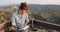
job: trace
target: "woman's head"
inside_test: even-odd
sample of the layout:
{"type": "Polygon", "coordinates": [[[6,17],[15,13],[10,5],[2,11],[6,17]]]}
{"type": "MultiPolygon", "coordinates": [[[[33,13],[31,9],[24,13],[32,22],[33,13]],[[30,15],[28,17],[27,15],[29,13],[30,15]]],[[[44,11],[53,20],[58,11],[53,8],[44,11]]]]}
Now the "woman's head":
{"type": "Polygon", "coordinates": [[[27,12],[28,8],[28,4],[26,2],[22,2],[20,6],[19,7],[19,11],[23,12],[21,13],[27,12]]]}

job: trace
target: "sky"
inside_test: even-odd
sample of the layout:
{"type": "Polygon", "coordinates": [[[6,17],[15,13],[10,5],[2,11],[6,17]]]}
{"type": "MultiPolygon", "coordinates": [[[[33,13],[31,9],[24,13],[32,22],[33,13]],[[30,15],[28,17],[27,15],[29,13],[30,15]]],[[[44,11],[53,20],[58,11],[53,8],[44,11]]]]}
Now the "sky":
{"type": "Polygon", "coordinates": [[[15,4],[20,4],[22,2],[27,2],[29,4],[35,4],[44,5],[49,4],[60,5],[60,0],[0,0],[0,6],[4,5],[15,4]]]}

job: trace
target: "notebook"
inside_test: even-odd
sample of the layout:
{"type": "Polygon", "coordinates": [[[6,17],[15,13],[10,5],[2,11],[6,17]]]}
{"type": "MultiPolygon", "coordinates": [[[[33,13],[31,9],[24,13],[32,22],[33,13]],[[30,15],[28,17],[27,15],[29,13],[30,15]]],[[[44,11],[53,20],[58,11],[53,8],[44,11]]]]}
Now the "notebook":
{"type": "Polygon", "coordinates": [[[25,27],[18,30],[24,30],[29,28],[29,25],[28,25],[25,27]]]}

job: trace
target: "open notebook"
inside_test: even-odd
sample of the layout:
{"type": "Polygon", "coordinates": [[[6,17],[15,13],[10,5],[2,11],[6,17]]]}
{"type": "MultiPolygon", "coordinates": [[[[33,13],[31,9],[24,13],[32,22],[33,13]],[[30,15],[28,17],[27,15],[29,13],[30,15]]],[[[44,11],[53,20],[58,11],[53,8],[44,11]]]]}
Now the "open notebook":
{"type": "Polygon", "coordinates": [[[18,30],[24,30],[29,28],[29,25],[28,25],[25,27],[18,30]]]}

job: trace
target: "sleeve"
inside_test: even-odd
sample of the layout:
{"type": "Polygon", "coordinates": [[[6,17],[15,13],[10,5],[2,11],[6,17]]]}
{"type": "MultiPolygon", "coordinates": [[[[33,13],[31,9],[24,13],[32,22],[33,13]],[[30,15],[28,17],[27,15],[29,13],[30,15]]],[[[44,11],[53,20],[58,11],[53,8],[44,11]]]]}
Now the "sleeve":
{"type": "Polygon", "coordinates": [[[26,14],[26,22],[29,22],[28,14],[26,14]]]}
{"type": "Polygon", "coordinates": [[[16,25],[15,21],[15,17],[13,13],[12,18],[12,25],[16,25]]]}

